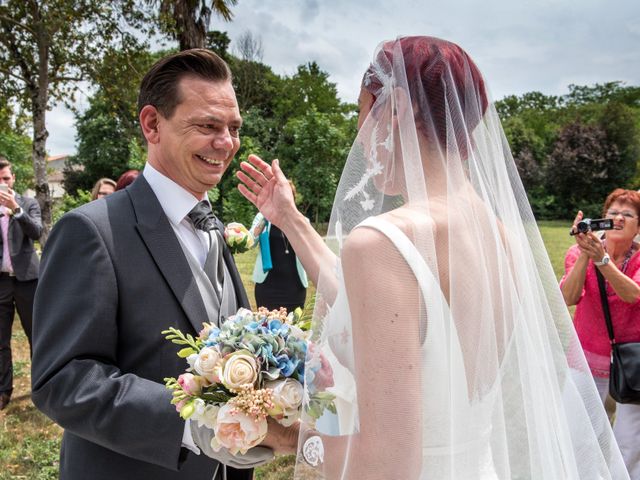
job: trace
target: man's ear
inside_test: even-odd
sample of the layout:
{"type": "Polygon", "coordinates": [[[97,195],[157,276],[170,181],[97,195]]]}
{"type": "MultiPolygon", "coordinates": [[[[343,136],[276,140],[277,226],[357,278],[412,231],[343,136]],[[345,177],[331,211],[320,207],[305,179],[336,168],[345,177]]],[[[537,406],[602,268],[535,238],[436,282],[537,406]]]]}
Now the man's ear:
{"type": "Polygon", "coordinates": [[[147,141],[151,144],[155,144],[159,142],[159,131],[158,127],[160,116],[160,114],[154,105],[145,105],[140,112],[139,119],[143,134],[147,141]]]}

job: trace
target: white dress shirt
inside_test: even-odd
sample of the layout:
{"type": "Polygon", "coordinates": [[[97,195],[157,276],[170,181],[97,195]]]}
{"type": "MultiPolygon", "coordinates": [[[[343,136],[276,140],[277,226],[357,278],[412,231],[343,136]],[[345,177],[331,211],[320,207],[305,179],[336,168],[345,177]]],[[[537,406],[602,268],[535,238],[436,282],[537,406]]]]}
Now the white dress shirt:
{"type": "Polygon", "coordinates": [[[157,198],[172,227],[177,235],[203,267],[210,247],[210,236],[206,232],[196,229],[186,216],[196,204],[202,200],[208,201],[206,194],[199,200],[172,180],[165,176],[148,163],[145,164],[143,174],[157,198]]]}

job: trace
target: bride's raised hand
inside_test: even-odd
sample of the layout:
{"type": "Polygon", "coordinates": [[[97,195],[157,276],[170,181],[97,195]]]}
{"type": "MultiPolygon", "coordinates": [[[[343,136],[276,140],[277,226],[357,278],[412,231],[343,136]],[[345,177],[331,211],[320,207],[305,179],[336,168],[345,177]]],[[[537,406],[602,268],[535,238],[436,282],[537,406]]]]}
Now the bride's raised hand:
{"type": "Polygon", "coordinates": [[[240,164],[241,170],[235,174],[240,181],[238,188],[242,195],[255,205],[270,222],[280,227],[284,218],[297,210],[292,190],[286,178],[281,170],[277,159],[270,165],[255,155],[249,155],[248,159],[240,164]]]}

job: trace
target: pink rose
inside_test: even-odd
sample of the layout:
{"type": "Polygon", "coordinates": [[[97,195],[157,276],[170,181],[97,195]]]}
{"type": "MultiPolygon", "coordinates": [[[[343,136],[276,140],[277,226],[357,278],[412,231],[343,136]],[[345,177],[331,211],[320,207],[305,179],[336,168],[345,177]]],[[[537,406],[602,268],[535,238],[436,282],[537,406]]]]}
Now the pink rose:
{"type": "Polygon", "coordinates": [[[202,386],[201,382],[199,378],[190,373],[182,373],[178,378],[178,383],[182,388],[184,392],[191,396],[195,396],[201,393],[202,386]]]}
{"type": "Polygon", "coordinates": [[[216,424],[214,428],[215,436],[211,443],[212,448],[217,451],[224,447],[229,450],[232,455],[244,454],[250,449],[262,442],[267,434],[267,423],[266,419],[256,419],[247,415],[243,412],[239,412],[232,414],[233,407],[225,403],[218,412],[216,424]]]}

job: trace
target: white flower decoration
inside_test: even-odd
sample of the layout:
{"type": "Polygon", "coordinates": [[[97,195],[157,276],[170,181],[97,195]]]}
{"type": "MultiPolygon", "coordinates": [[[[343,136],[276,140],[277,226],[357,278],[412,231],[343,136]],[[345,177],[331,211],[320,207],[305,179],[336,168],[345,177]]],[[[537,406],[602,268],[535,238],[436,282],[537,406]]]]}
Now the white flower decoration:
{"type": "MultiPolygon", "coordinates": [[[[364,211],[369,211],[373,209],[374,205],[374,200],[369,198],[365,198],[367,199],[361,201],[360,203],[364,211]]],[[[367,192],[362,192],[365,193],[367,192]]]]}

